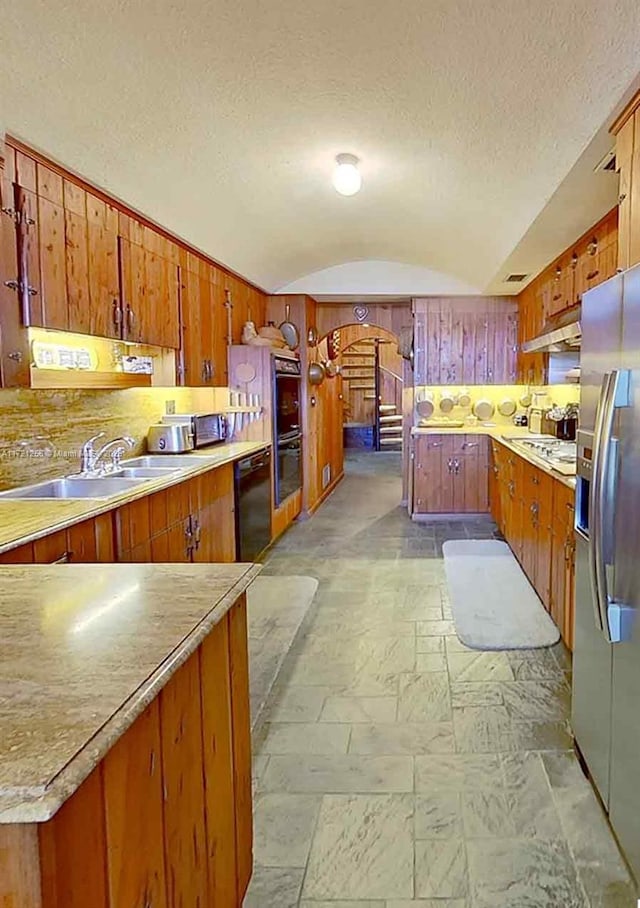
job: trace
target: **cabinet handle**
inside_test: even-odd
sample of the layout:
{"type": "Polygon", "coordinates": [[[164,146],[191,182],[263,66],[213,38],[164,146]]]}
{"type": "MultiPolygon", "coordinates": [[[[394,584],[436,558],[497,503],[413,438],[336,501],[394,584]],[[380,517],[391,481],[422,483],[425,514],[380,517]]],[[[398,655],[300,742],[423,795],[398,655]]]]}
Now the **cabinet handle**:
{"type": "Polygon", "coordinates": [[[475,442],[470,443],[466,442],[463,442],[461,446],[463,450],[465,449],[477,447],[479,446],[479,443],[475,442]]]}
{"type": "Polygon", "coordinates": [[[540,479],[536,476],[535,475],[532,479],[533,483],[537,485],[539,485],[540,479]]]}
{"type": "Polygon", "coordinates": [[[433,443],[428,443],[428,447],[431,448],[433,448],[442,447],[442,443],[438,442],[431,442],[433,443]]]}
{"type": "Polygon", "coordinates": [[[72,552],[66,550],[61,556],[51,562],[53,564],[61,564],[70,563],[72,559],[72,552]]]}
{"type": "Polygon", "coordinates": [[[622,202],[626,199],[627,195],[626,193],[621,193],[618,198],[618,204],[622,204],[622,202]]]}
{"type": "Polygon", "coordinates": [[[202,380],[206,382],[208,380],[207,367],[207,361],[205,358],[202,362],[202,380]]]}
{"type": "Polygon", "coordinates": [[[575,511],[575,507],[572,503],[568,502],[566,505],[567,509],[571,512],[573,512],[575,511]]]}
{"type": "Polygon", "coordinates": [[[454,472],[455,474],[459,474],[460,470],[460,463],[456,458],[453,463],[454,468],[454,472]]]}
{"type": "Polygon", "coordinates": [[[4,282],[4,284],[6,287],[15,291],[20,291],[20,281],[11,279],[4,282]]]}
{"type": "Polygon", "coordinates": [[[586,280],[590,281],[597,277],[599,273],[598,269],[595,270],[590,272],[586,275],[586,280]]]}
{"type": "Polygon", "coordinates": [[[127,307],[127,320],[128,328],[129,332],[133,332],[135,324],[136,319],[135,312],[129,304],[127,307]]]}
{"type": "Polygon", "coordinates": [[[152,776],[154,774],[155,768],[155,751],[151,751],[150,758],[149,770],[149,774],[152,776]]]}
{"type": "Polygon", "coordinates": [[[198,550],[200,546],[201,538],[201,529],[199,521],[196,517],[192,517],[193,536],[195,545],[195,549],[198,550]]]}
{"type": "Polygon", "coordinates": [[[448,468],[448,473],[450,473],[451,475],[453,468],[453,461],[450,457],[447,464],[448,468]]]}
{"type": "Polygon", "coordinates": [[[114,299],[112,306],[112,319],[115,327],[118,328],[121,326],[122,320],[122,310],[117,299],[114,299]]]}

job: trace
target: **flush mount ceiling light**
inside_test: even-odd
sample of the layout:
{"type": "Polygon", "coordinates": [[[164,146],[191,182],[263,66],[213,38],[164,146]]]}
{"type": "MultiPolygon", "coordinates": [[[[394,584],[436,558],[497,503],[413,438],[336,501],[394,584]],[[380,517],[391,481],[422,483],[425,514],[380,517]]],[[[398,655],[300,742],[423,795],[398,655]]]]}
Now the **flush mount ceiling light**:
{"type": "Polygon", "coordinates": [[[336,166],[333,175],[332,181],[334,187],[339,194],[346,196],[350,196],[356,194],[360,189],[362,185],[362,178],[358,168],[359,159],[354,155],[345,153],[337,155],[336,160],[336,166]]]}

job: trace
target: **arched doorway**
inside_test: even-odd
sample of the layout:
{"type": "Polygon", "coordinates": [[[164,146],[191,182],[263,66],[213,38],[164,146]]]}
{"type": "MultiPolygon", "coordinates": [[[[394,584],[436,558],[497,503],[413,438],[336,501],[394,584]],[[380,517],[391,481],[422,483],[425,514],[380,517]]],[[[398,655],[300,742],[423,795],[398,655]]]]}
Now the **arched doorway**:
{"type": "MultiPolygon", "coordinates": [[[[346,324],[332,332],[340,352],[337,361],[342,378],[344,440],[346,448],[375,451],[401,451],[403,446],[403,405],[406,367],[405,362],[398,352],[398,338],[388,329],[369,324],[346,324]]],[[[322,355],[327,355],[327,336],[321,342],[322,355]]]]}

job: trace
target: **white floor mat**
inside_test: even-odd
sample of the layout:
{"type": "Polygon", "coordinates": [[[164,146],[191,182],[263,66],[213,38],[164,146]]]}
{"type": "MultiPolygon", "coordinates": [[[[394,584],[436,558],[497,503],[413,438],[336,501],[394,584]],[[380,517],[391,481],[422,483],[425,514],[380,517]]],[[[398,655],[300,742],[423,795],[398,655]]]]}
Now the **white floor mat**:
{"type": "Polygon", "coordinates": [[[445,569],[456,633],[464,644],[475,649],[490,650],[525,649],[551,646],[559,640],[559,631],[547,612],[507,544],[496,540],[449,540],[443,546],[445,569]]]}

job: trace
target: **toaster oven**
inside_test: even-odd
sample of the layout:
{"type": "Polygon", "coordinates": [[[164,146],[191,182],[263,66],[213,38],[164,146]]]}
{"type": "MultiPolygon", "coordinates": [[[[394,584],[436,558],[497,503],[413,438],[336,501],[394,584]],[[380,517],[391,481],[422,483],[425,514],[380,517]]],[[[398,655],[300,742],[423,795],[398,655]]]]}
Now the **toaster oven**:
{"type": "Polygon", "coordinates": [[[228,431],[227,420],[223,414],[173,414],[163,416],[162,422],[166,424],[189,423],[193,439],[193,448],[200,448],[226,441],[228,437],[228,431]]]}

